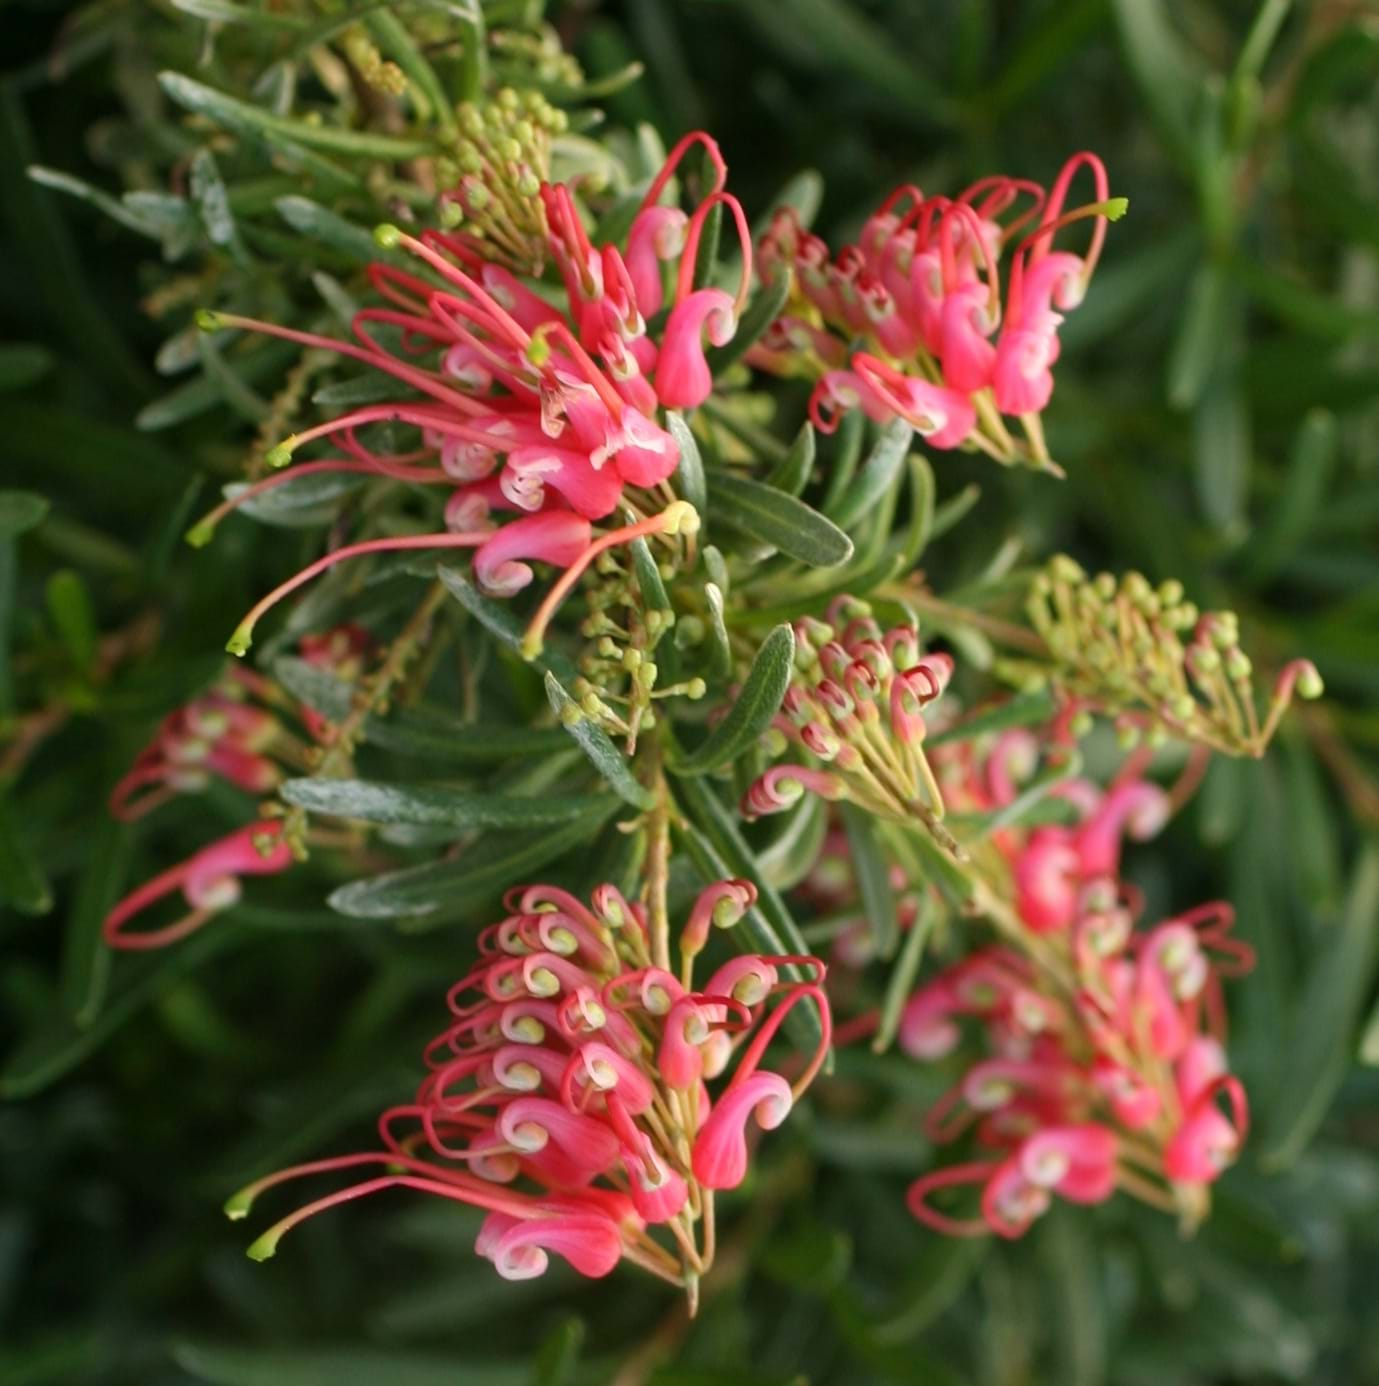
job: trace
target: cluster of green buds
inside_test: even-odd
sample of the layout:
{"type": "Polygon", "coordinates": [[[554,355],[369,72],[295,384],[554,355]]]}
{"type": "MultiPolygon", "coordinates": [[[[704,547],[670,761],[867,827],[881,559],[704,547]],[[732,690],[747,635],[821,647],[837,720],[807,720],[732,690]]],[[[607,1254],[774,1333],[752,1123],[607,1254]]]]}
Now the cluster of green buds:
{"type": "Polygon", "coordinates": [[[445,190],[440,197],[440,215],[446,230],[460,228],[483,241],[487,257],[520,273],[540,274],[547,255],[547,220],[539,193],[542,183],[549,179],[552,138],[567,129],[567,115],[549,103],[538,91],[502,88],[490,102],[462,104],[457,110],[458,126],[451,145],[437,162],[438,179],[445,190]]]}
{"type": "Polygon", "coordinates": [[[623,549],[611,549],[600,555],[593,568],[601,580],[587,589],[587,612],[579,631],[588,643],[577,664],[581,675],[572,686],[581,713],[624,741],[628,754],[633,754],[640,734],[656,726],[655,700],[682,696],[696,702],[704,697],[708,687],[701,676],[660,686],[666,661],[657,662],[657,649],[677,622],[664,586],[679,570],[670,560],[658,561],[643,538],[623,549]]]}
{"type": "Polygon", "coordinates": [[[378,47],[363,24],[348,25],[340,39],[342,49],[357,71],[364,84],[375,91],[390,96],[402,96],[408,89],[408,78],[398,64],[383,57],[378,47]]]}
{"type": "Polygon", "coordinates": [[[1059,554],[1033,580],[1026,608],[1053,661],[1052,680],[1074,699],[1116,717],[1123,744],[1134,745],[1146,733],[1153,742],[1176,736],[1230,755],[1261,756],[1294,692],[1306,699],[1319,697],[1324,689],[1316,668],[1306,660],[1292,661],[1277,678],[1267,706],[1261,714],[1250,659],[1240,647],[1238,621],[1233,611],[1199,612],[1175,579],[1154,586],[1140,573],[1088,575],[1073,559],[1059,554]]]}
{"type": "Polygon", "coordinates": [[[494,30],[489,37],[492,61],[506,79],[525,86],[559,87],[577,89],[584,85],[584,73],[575,56],[564,51],[559,34],[551,25],[542,25],[534,31],[510,27],[494,30]]]}
{"type": "Polygon", "coordinates": [[[754,782],[740,807],[747,819],[784,810],[809,791],[829,800],[847,800],[883,820],[921,823],[951,851],[957,847],[941,824],[945,803],[923,748],[926,729],[924,710],[942,695],[952,674],[953,662],[949,654],[923,651],[916,626],[905,623],[883,632],[866,603],[845,595],[831,604],[826,622],[808,616],[795,624],[796,671],[773,727],[783,746],[792,745],[807,753],[807,761],[774,765],[754,782]]]}

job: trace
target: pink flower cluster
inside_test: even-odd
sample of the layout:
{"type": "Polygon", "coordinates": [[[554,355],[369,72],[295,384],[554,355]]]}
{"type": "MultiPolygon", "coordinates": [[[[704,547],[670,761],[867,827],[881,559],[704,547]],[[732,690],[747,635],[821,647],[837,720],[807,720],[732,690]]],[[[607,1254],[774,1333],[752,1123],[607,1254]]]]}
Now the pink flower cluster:
{"type": "Polygon", "coordinates": [[[253,697],[267,703],[272,697],[271,685],[252,670],[231,667],[210,691],[175,709],[163,719],[149,745],[139,753],[129,771],[116,783],[109,800],[110,814],[124,823],[138,819],[178,794],[204,790],[212,778],[219,778],[251,794],[271,793],[281,779],[280,767],[270,754],[282,731],[278,718],[264,706],[256,706],[253,697]]]}
{"type": "MultiPolygon", "coordinates": [[[[303,747],[279,714],[290,706],[314,738],[327,739],[331,728],[313,709],[297,705],[276,683],[243,666],[232,665],[210,690],[171,712],[110,795],[110,812],[121,821],[137,820],[180,794],[202,791],[214,777],[256,796],[271,793],[281,781],[283,762],[301,767],[303,747]]],[[[241,898],[241,876],[281,873],[294,859],[276,820],[252,822],[197,851],[190,858],[140,886],[112,908],[103,923],[103,937],[109,946],[121,949],[154,949],[182,939],[241,898]],[[190,911],[171,925],[127,933],[128,923],[179,891],[190,911]]],[[[357,678],[373,648],[373,637],[359,625],[347,624],[303,637],[298,646],[303,660],[351,681],[357,678]]]]}
{"type": "Polygon", "coordinates": [[[590,547],[591,523],[613,514],[626,487],[657,489],[676,471],[680,453],[661,411],[696,407],[713,388],[704,344],[724,345],[733,337],[753,271],[750,233],[740,203],[723,189],[727,170],[715,143],[702,131],[682,139],[650,186],[623,245],[592,242],[569,185],[543,183],[539,190],[551,255],[562,279],[566,304],[559,308],[504,266],[486,259],[484,242],[461,232],[378,230],[379,242],[416,260],[415,273],[382,261],[369,266],[370,279],[385,305],[363,309],[352,320],[355,342],[334,340],[228,314],[202,314],[203,327],[256,330],[362,361],[407,386],[413,397],[363,406],[295,434],[270,452],[269,462],[285,467],[296,448],[330,439],[346,456],[307,462],[259,482],[216,511],[192,532],[201,543],[233,505],[295,475],[318,471],[348,471],[453,488],[445,510],[446,534],[372,543],[371,548],[473,547],[477,580],[488,593],[507,597],[532,581],[528,558],[567,568],[590,547]],[[736,293],[694,284],[705,219],[717,208],[727,209],[737,228],[744,258],[736,293]],[[716,177],[692,214],[659,202],[685,153],[702,144],[716,177]],[[362,439],[360,430],[387,423],[407,426],[414,444],[402,453],[381,453],[362,439]],[[517,517],[498,528],[499,511],[517,517]],[[664,313],[664,324],[654,333],[649,325],[664,313]]]}
{"type": "Polygon", "coordinates": [[[1033,182],[1001,176],[985,177],[954,198],[926,196],[912,184],[899,187],[866,223],[860,239],[831,258],[826,243],[803,229],[793,209],[779,210],[758,251],[762,275],[792,272],[793,286],[786,308],[748,359],[767,370],[817,379],[809,409],[816,427],[831,432],[843,411],[860,407],[874,421],[904,418],[937,449],[974,445],[1006,462],[1021,456],[999,416],[1017,416],[1024,420],[1035,462],[1046,462],[1038,417],[1050,400],[1063,316],[1081,302],[1100,255],[1107,219],[1121,213],[1124,204],[1109,199],[1105,168],[1094,154],[1083,152],[1068,160],[1048,192],[1033,182]],[[1086,217],[1095,223],[1086,255],[1053,247],[1056,235],[1067,223],[1086,217]],[[1063,210],[1073,178],[1085,166],[1094,178],[1096,202],[1071,212],[1063,210]],[[1002,284],[1002,256],[1009,258],[1002,284]]]}
{"type": "Polygon", "coordinates": [[[807,617],[796,624],[797,671],[772,726],[786,744],[798,747],[827,769],[798,762],[773,765],[750,786],[740,809],[747,819],[785,810],[807,790],[829,800],[847,799],[886,818],[908,818],[916,805],[941,816],[943,805],[921,746],[927,729],[923,710],[942,695],[954,667],[949,654],[923,652],[916,627],[904,624],[883,632],[866,603],[844,595],[830,605],[826,622],[807,617]]]}
{"type": "Polygon", "coordinates": [[[604,1276],[623,1258],[679,1285],[702,1271],[713,1256],[713,1191],[737,1187],[747,1174],[747,1119],[768,1130],[779,1125],[819,1069],[830,1033],[822,963],[810,957],[735,956],[695,986],[694,965],[713,927],[731,928],[757,898],[745,881],[725,879],[699,894],[680,936],[678,973],[656,963],[658,946],[644,912],[609,884],[596,889],[589,905],[553,886],[518,887],[508,895],[509,915],[480,935],[478,964],[448,993],[453,1022],[427,1048],[428,1073],[412,1103],[383,1112],[378,1125],[383,1149],[288,1169],[248,1187],[226,1205],[231,1216],[243,1216],[263,1189],[300,1176],[370,1165],[389,1171],[316,1201],[283,1219],[256,1241],[250,1255],[267,1257],[287,1230],[325,1208],[387,1187],[406,1186],[487,1210],[475,1247],[507,1279],[539,1276],[553,1251],[586,1276],[604,1276]],[[795,1082],[761,1065],[785,1015],[803,1002],[815,1006],[821,1019],[821,1045],[795,1082]],[[783,971],[795,964],[813,973],[808,981],[791,981],[783,971]]]}
{"type": "MultiPolygon", "coordinates": [[[[1193,1221],[1202,1215],[1206,1187],[1231,1163],[1247,1131],[1248,1108],[1243,1088],[1226,1066],[1220,978],[1246,971],[1253,961],[1249,947],[1229,936],[1234,916],[1228,905],[1211,904],[1137,931],[1135,893],[1118,878],[1121,833],[1147,836],[1167,818],[1166,796],[1153,785],[1131,779],[1103,794],[1081,780],[1064,789],[1080,818],[1076,824],[1007,833],[999,845],[1011,868],[1016,936],[953,964],[914,994],[902,1015],[899,1039],[907,1053],[928,1063],[956,1050],[967,1024],[982,1032],[987,1052],[927,1115],[926,1130],[935,1143],[947,1143],[972,1128],[983,1158],[930,1173],[911,1186],[908,1204],[916,1217],[941,1231],[1020,1236],[1057,1196],[1079,1203],[1101,1203],[1119,1188],[1193,1221]],[[946,1187],[980,1184],[980,1218],[955,1219],[933,1207],[930,1196],[946,1187]]],[[[1014,794],[1011,760],[1027,762],[1029,733],[1007,733],[975,775],[972,794],[996,805],[1014,794]]]]}

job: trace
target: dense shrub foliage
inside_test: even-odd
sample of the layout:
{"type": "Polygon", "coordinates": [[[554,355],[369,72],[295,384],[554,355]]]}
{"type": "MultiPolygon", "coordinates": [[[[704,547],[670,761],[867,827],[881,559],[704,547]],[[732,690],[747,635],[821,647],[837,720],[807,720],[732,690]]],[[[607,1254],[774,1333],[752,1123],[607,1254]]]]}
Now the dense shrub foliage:
{"type": "Polygon", "coordinates": [[[3,487],[0,491],[1,1378],[26,1383],[1094,1383],[1363,1382],[1379,1372],[1370,1300],[1379,1264],[1377,1097],[1379,552],[1379,189],[1374,180],[1379,28],[1361,3],[1290,0],[414,0],[374,7],[301,0],[28,0],[0,75],[3,487]]]}

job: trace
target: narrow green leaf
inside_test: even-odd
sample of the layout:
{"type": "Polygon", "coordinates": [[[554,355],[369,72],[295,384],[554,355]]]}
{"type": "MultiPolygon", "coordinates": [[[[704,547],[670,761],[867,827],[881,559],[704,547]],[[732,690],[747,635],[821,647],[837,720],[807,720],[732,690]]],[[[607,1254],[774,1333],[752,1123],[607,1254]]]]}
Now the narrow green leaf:
{"type": "Polygon", "coordinates": [[[138,215],[120,200],[74,176],[59,170],[36,165],[28,168],[27,172],[30,179],[44,188],[65,193],[98,208],[103,213],[127,229],[150,239],[162,240],[162,231],[158,225],[145,216],[138,215]]]}
{"type": "Polygon", "coordinates": [[[86,1026],[78,1025],[65,1011],[56,1009],[48,1022],[20,1042],[0,1072],[0,1098],[27,1098],[49,1086],[101,1047],[130,1018],[163,991],[244,936],[226,920],[217,920],[215,926],[200,932],[172,947],[125,960],[116,971],[104,1006],[86,1026]]]}
{"type": "Polygon", "coordinates": [[[893,955],[899,939],[899,928],[896,903],[890,880],[890,865],[879,845],[872,816],[845,802],[839,808],[848,843],[848,853],[861,896],[864,913],[870,929],[873,948],[877,957],[885,961],[893,955]]]}
{"type": "Polygon", "coordinates": [[[504,838],[499,846],[483,838],[459,856],[351,882],[336,889],[328,898],[329,905],[343,915],[360,918],[410,918],[439,923],[487,904],[517,881],[521,881],[596,834],[612,814],[618,802],[613,796],[605,797],[598,810],[549,830],[504,838]]]}
{"type": "MultiPolygon", "coordinates": [[[[273,205],[282,219],[298,233],[337,251],[361,265],[386,258],[386,253],[375,240],[371,231],[356,225],[327,208],[303,196],[290,195],[278,198],[273,205]]],[[[392,387],[395,392],[398,385],[394,382],[392,387]]]]}
{"type": "Polygon", "coordinates": [[[790,626],[782,624],[773,629],[761,646],[740,692],[729,713],[694,751],[672,763],[672,768],[677,775],[700,775],[729,764],[756,742],[769,726],[780,706],[791,680],[795,648],[794,634],[790,626]]]}
{"type": "Polygon", "coordinates": [[[676,478],[681,496],[698,511],[702,520],[707,518],[707,492],[704,467],[697,442],[687,422],[679,412],[667,411],[667,426],[679,450],[676,478]]]}
{"type": "Polygon", "coordinates": [[[1204,77],[1202,66],[1185,48],[1173,28],[1165,0],[1111,0],[1125,60],[1169,148],[1182,163],[1189,162],[1194,138],[1193,116],[1204,77]]]}
{"type": "Polygon", "coordinates": [[[1186,410],[1199,402],[1206,390],[1208,380],[1220,356],[1225,330],[1228,305],[1228,277],[1224,268],[1209,260],[1198,268],[1189,287],[1177,337],[1170,354],[1168,369],[1168,400],[1173,409],[1186,410]]]}
{"type": "Polygon", "coordinates": [[[756,853],[756,860],[764,878],[780,892],[786,892],[802,882],[817,863],[829,825],[828,805],[816,795],[804,795],[793,809],[774,817],[781,822],[781,829],[769,844],[756,853]]]}
{"type": "Polygon", "coordinates": [[[366,374],[327,384],[312,393],[312,403],[333,408],[345,408],[363,404],[408,398],[413,394],[398,381],[380,371],[366,374]]]}
{"type": "MultiPolygon", "coordinates": [[[[364,484],[366,479],[357,474],[318,473],[289,478],[268,490],[239,503],[237,511],[263,524],[284,528],[306,528],[331,522],[339,513],[341,499],[364,484]]],[[[249,483],[233,483],[222,488],[226,499],[234,499],[249,489],[249,483]]]]}
{"type": "Polygon", "coordinates": [[[1216,531],[1229,540],[1239,541],[1246,529],[1246,507],[1252,467],[1252,442],[1248,403],[1234,372],[1226,372],[1214,379],[1197,406],[1193,419],[1194,477],[1203,516],[1216,531]]]}
{"type": "Polygon", "coordinates": [[[51,575],[45,587],[45,600],[50,618],[74,666],[83,673],[89,670],[95,658],[98,636],[96,618],[90,594],[80,575],[72,569],[63,569],[51,575]]]}
{"type": "Polygon", "coordinates": [[[829,511],[829,517],[842,529],[849,530],[866,517],[896,483],[913,435],[913,429],[905,420],[897,418],[882,428],[874,446],[847,489],[829,511]]]}
{"type": "Polygon", "coordinates": [[[765,484],[773,488],[797,497],[802,493],[811,478],[816,454],[816,440],[813,425],[807,421],[800,430],[785,456],[775,466],[767,477],[765,484]]]}
{"type": "Polygon", "coordinates": [[[310,149],[320,149],[360,158],[397,161],[417,158],[433,152],[429,141],[399,138],[367,131],[354,131],[324,124],[274,115],[176,72],[166,71],[159,74],[159,84],[167,95],[186,110],[205,117],[231,131],[247,135],[275,135],[310,149]]]}
{"type": "Polygon", "coordinates": [[[79,1026],[89,1025],[102,1006],[111,970],[112,952],[105,944],[101,932],[104,917],[116,900],[127,868],[130,834],[128,827],[103,813],[94,831],[63,937],[61,989],[65,1010],[79,1026]]]}
{"type": "Polygon", "coordinates": [[[1305,416],[1295,439],[1281,490],[1269,514],[1244,551],[1245,574],[1256,582],[1265,582],[1279,573],[1310,534],[1332,489],[1337,453],[1337,424],[1334,415],[1322,410],[1312,410],[1305,416]]]}
{"type": "MultiPolygon", "coordinates": [[[[509,604],[496,602],[482,594],[463,571],[451,565],[440,564],[435,573],[447,590],[472,616],[504,645],[521,654],[524,628],[509,604]]],[[[550,671],[563,680],[573,681],[578,674],[569,658],[547,647],[533,662],[538,668],[550,671]]]]}
{"type": "Polygon", "coordinates": [[[873,1053],[885,1053],[894,1041],[905,1005],[913,991],[926,946],[939,915],[939,911],[931,894],[926,891],[920,894],[918,913],[907,935],[899,956],[888,974],[877,1033],[872,1044],[873,1053]]]}
{"type": "Polygon", "coordinates": [[[761,285],[746,306],[732,339],[723,346],[710,346],[705,353],[705,358],[715,379],[738,361],[756,344],[782,311],[790,294],[790,274],[780,272],[775,278],[761,285]]]}
{"type": "Polygon", "coordinates": [[[671,604],[658,567],[645,538],[639,536],[628,546],[632,556],[634,571],[643,602],[649,610],[670,611],[671,604]]]}
{"type": "MultiPolygon", "coordinates": [[[[473,725],[422,709],[394,711],[386,717],[371,715],[364,722],[363,737],[369,744],[426,761],[432,767],[486,765],[516,758],[540,759],[566,747],[570,741],[562,729],[502,725],[491,721],[473,725]]],[[[273,661],[273,674],[293,695],[330,720],[339,722],[349,714],[354,699],[354,687],[330,673],[295,657],[283,657],[273,661]]]]}
{"type": "Polygon", "coordinates": [[[724,597],[721,589],[717,583],[707,582],[704,589],[709,616],[708,638],[711,644],[710,667],[712,675],[717,679],[726,679],[731,675],[733,662],[731,647],[725,621],[724,597]]]}
{"type": "Polygon", "coordinates": [[[734,476],[725,472],[714,472],[711,484],[716,516],[795,559],[811,566],[828,567],[846,562],[853,554],[853,542],[837,525],[795,497],[754,480],[734,476]]]}
{"type": "Polygon", "coordinates": [[[44,915],[52,909],[53,898],[48,881],[22,830],[18,809],[7,793],[0,792],[0,898],[7,899],[16,910],[27,915],[44,915]]]}
{"type": "Polygon", "coordinates": [[[592,718],[588,717],[552,672],[546,672],[545,681],[546,695],[561,724],[579,745],[595,768],[619,797],[632,806],[646,811],[655,807],[655,798],[634,776],[628,761],[613,743],[606,732],[592,718]]]}
{"type": "MultiPolygon", "coordinates": [[[[222,404],[224,397],[220,382],[206,374],[182,385],[145,405],[135,417],[136,427],[144,431],[158,431],[186,421],[222,404]]],[[[236,355],[235,368],[241,381],[247,384],[271,377],[300,357],[300,347],[288,342],[274,342],[243,357],[236,355]]]]}
{"type": "Polygon", "coordinates": [[[1320,1126],[1344,1078],[1355,1043],[1354,1031],[1371,986],[1379,958],[1379,846],[1370,841],[1362,850],[1353,873],[1343,916],[1325,950],[1318,953],[1296,998],[1289,1042],[1277,1049],[1283,1069],[1260,1157],[1261,1165],[1272,1172],[1291,1167],[1302,1156],[1320,1126]]]}
{"type": "Polygon", "coordinates": [[[0,491],[0,542],[11,540],[42,523],[50,509],[50,501],[36,492],[8,489],[0,491]]]}
{"type": "Polygon", "coordinates": [[[432,825],[461,829],[527,829],[568,822],[604,805],[605,795],[542,795],[530,797],[463,791],[435,785],[391,783],[353,779],[299,778],[286,780],[278,791],[287,802],[314,812],[378,823],[432,825]]]}
{"type": "Polygon", "coordinates": [[[936,507],[928,538],[932,542],[951,530],[970,512],[980,498],[982,492],[976,483],[971,483],[936,507]]]}
{"type": "Polygon", "coordinates": [[[585,1321],[571,1314],[562,1320],[545,1338],[536,1352],[532,1367],[531,1386],[569,1386],[586,1336],[585,1321]]]}
{"type": "Polygon", "coordinates": [[[238,233],[226,186],[211,150],[203,147],[193,157],[190,169],[190,194],[197,207],[203,228],[212,244],[228,251],[241,262],[247,262],[248,257],[238,233]]]}
{"type": "Polygon", "coordinates": [[[253,424],[263,423],[270,413],[270,405],[246,384],[237,371],[223,357],[215,338],[218,334],[198,333],[196,349],[204,371],[204,378],[213,383],[224,403],[244,420],[253,424]]]}

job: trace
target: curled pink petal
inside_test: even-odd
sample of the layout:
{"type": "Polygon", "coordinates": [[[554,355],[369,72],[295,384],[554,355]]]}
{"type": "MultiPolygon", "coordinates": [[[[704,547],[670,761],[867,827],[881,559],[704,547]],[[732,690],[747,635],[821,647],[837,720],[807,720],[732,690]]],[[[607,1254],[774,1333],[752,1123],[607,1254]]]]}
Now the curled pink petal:
{"type": "Polygon", "coordinates": [[[758,1070],[728,1088],[718,1100],[694,1142],[692,1160],[694,1175],[704,1187],[714,1189],[736,1188],[745,1177],[748,1160],[745,1129],[748,1118],[755,1112],[758,1125],[765,1131],[781,1125],[789,1112],[793,1101],[790,1086],[779,1074],[758,1070]]]}

